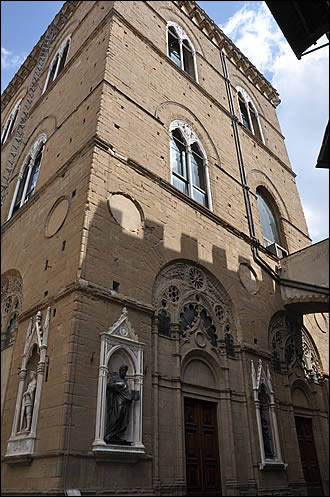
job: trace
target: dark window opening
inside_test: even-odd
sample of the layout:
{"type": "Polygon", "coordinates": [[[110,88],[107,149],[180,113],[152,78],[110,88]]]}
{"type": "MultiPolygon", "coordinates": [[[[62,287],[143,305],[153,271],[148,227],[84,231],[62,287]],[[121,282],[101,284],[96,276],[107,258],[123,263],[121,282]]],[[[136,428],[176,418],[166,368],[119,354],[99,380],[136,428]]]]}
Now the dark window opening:
{"type": "Polygon", "coordinates": [[[194,59],[192,51],[187,40],[184,40],[182,44],[183,60],[183,68],[191,77],[195,79],[194,59]]]}
{"type": "Polygon", "coordinates": [[[257,116],[251,104],[252,103],[249,103],[249,107],[250,115],[252,123],[253,131],[255,136],[261,141],[262,141],[262,138],[260,130],[258,121],[257,116]]]}
{"type": "Polygon", "coordinates": [[[257,197],[257,201],[260,219],[262,231],[264,239],[265,247],[275,242],[279,245],[281,245],[281,241],[275,215],[269,203],[263,194],[259,190],[258,189],[256,193],[257,197]]]}
{"type": "Polygon", "coordinates": [[[170,337],[170,328],[171,320],[169,315],[166,310],[163,309],[159,311],[158,316],[158,331],[159,335],[170,337]]]}
{"type": "Polygon", "coordinates": [[[242,120],[242,122],[244,126],[245,127],[251,131],[251,129],[249,121],[248,112],[246,104],[243,98],[240,93],[238,93],[239,103],[242,120]]]}
{"type": "Polygon", "coordinates": [[[68,41],[64,49],[60,62],[57,75],[59,75],[62,70],[64,67],[66,60],[69,48],[69,43],[68,41]]]}
{"type": "Polygon", "coordinates": [[[120,284],[118,283],[119,282],[113,281],[113,291],[114,291],[118,292],[119,290],[119,288],[120,284]]]}
{"type": "Polygon", "coordinates": [[[169,27],[168,32],[168,49],[169,53],[168,54],[171,60],[180,67],[181,67],[181,63],[180,48],[179,40],[176,33],[175,29],[173,27],[169,27]]]}

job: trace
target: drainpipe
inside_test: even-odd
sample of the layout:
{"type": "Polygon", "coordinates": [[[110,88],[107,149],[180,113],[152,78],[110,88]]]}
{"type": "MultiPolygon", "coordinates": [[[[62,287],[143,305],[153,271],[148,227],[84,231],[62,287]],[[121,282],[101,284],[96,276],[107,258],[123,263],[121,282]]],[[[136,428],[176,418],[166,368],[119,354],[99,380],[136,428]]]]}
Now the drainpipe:
{"type": "Polygon", "coordinates": [[[250,189],[247,183],[239,135],[237,122],[238,122],[234,107],[230,81],[226,61],[226,55],[220,50],[220,56],[225,82],[230,111],[232,118],[232,124],[234,136],[236,151],[240,173],[245,205],[247,216],[250,236],[252,240],[252,246],[251,248],[254,261],[265,271],[271,276],[271,278],[281,285],[304,290],[312,289],[313,292],[328,295],[329,293],[329,289],[318,285],[310,284],[306,282],[291,280],[285,278],[281,278],[265,260],[260,257],[258,249],[260,242],[256,235],[250,198],[250,189]]]}

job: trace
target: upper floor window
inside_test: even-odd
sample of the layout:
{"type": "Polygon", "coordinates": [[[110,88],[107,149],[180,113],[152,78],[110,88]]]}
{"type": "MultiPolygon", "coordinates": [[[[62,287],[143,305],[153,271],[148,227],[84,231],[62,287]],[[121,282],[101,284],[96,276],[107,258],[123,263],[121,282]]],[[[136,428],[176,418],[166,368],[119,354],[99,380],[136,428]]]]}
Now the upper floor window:
{"type": "Polygon", "coordinates": [[[241,120],[244,127],[250,130],[260,141],[264,142],[258,115],[257,111],[249,96],[243,88],[237,87],[237,95],[240,112],[241,116],[241,120]]]}
{"type": "Polygon", "coordinates": [[[169,21],[167,31],[168,55],[173,62],[186,72],[194,79],[198,82],[197,72],[196,57],[196,52],[190,40],[184,31],[180,26],[172,22],[169,21]]]}
{"type": "Polygon", "coordinates": [[[182,121],[173,121],[170,128],[171,144],[171,160],[172,184],[177,188],[204,206],[212,209],[211,202],[208,169],[206,154],[200,141],[191,127],[186,123],[182,121]]]}
{"type": "Polygon", "coordinates": [[[12,202],[8,217],[8,219],[33,195],[39,172],[45,143],[47,138],[45,134],[41,134],[31,148],[24,161],[21,169],[18,178],[12,202]]]}
{"type": "Polygon", "coordinates": [[[62,43],[59,49],[53,59],[49,67],[49,70],[43,92],[44,93],[53,80],[54,81],[60,73],[64,67],[67,57],[69,49],[70,43],[70,37],[67,37],[62,43]]]}
{"type": "Polygon", "coordinates": [[[20,99],[16,104],[14,107],[5,123],[1,137],[1,144],[4,144],[11,133],[13,129],[17,119],[19,111],[20,105],[22,99],[20,99]]]}
{"type": "Polygon", "coordinates": [[[274,243],[274,242],[281,246],[281,241],[278,227],[275,214],[269,202],[261,190],[258,188],[256,193],[259,213],[263,236],[264,238],[264,243],[266,247],[274,243]]]}

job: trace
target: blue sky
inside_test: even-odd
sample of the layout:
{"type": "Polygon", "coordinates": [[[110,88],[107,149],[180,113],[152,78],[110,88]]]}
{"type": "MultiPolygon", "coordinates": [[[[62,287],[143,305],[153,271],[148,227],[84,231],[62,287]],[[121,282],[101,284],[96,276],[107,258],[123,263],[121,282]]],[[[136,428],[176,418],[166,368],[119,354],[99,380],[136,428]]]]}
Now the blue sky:
{"type": "MultiPolygon", "coordinates": [[[[202,8],[265,76],[279,92],[282,103],[277,107],[277,113],[283,134],[286,138],[286,144],[293,169],[297,175],[296,182],[313,243],[329,237],[329,171],[315,168],[316,163],[329,113],[329,55],[328,48],[324,48],[303,57],[298,61],[263,1],[250,1],[203,1],[197,2],[202,8]]],[[[64,3],[63,1],[1,1],[1,91],[4,90],[26,57],[31,51],[64,3]]],[[[318,46],[328,41],[324,36],[318,43],[318,46]]]]}

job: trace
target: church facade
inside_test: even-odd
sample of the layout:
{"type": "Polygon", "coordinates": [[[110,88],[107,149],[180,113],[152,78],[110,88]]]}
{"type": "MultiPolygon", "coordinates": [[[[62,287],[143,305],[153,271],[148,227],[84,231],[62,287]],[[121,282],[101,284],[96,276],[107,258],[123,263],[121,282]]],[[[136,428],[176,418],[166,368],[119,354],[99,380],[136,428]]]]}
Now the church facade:
{"type": "MultiPolygon", "coordinates": [[[[293,495],[328,495],[328,333],[327,298],[323,292],[304,309],[304,302],[286,302],[281,291],[281,259],[312,245],[276,112],[280,95],[194,1],[155,2],[67,1],[50,26],[53,38],[33,101],[2,210],[2,268],[1,397],[2,419],[1,455],[3,495],[293,495]]],[[[44,34],[2,95],[2,157],[7,159],[45,38],[44,34]]]]}

